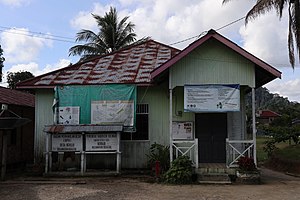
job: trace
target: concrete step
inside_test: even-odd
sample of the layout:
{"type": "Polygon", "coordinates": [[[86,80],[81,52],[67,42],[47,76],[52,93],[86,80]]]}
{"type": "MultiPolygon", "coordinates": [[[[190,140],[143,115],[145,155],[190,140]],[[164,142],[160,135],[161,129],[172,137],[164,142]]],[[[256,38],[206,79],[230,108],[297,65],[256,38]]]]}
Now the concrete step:
{"type": "Polygon", "coordinates": [[[203,174],[198,174],[198,182],[204,184],[231,184],[231,181],[228,175],[229,174],[223,173],[201,173],[203,174]]]}

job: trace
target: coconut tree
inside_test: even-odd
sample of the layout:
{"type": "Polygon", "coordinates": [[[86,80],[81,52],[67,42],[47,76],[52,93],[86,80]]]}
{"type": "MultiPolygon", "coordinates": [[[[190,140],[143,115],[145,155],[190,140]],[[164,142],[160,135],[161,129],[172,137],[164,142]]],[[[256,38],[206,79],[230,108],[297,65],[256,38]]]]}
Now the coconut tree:
{"type": "MultiPolygon", "coordinates": [[[[296,50],[298,54],[299,62],[300,60],[300,0],[257,0],[256,3],[250,10],[247,14],[245,20],[245,24],[247,24],[250,20],[254,19],[263,14],[264,14],[269,11],[275,9],[280,20],[282,18],[282,14],[284,9],[288,9],[289,18],[288,31],[288,43],[289,59],[292,67],[294,68],[295,64],[295,50],[294,43],[296,46],[296,50]]],[[[228,2],[232,0],[223,0],[223,4],[228,2]]]]}
{"type": "Polygon", "coordinates": [[[110,11],[103,16],[104,17],[94,14],[92,14],[97,23],[99,30],[98,34],[90,30],[83,29],[77,33],[76,38],[76,42],[87,42],[82,45],[75,45],[69,49],[69,55],[78,55],[84,58],[91,56],[97,55],[101,55],[103,54],[112,52],[131,44],[136,40],[136,34],[134,33],[134,29],[135,25],[131,22],[127,22],[129,16],[125,17],[119,21],[117,13],[116,8],[110,7],[110,11]]]}
{"type": "Polygon", "coordinates": [[[1,47],[1,44],[0,47],[0,83],[2,80],[2,70],[4,66],[4,64],[3,64],[5,60],[5,58],[3,56],[3,51],[1,47]]]}

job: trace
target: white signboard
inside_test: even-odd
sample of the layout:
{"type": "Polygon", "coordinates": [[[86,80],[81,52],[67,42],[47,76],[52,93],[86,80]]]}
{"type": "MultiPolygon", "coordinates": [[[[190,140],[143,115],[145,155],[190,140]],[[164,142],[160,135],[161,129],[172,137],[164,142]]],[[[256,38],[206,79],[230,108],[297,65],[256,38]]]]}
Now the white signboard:
{"type": "Polygon", "coordinates": [[[58,123],[61,124],[79,124],[79,119],[80,107],[74,106],[68,106],[66,107],[59,107],[59,112],[58,123]]]}
{"type": "Polygon", "coordinates": [[[184,112],[221,112],[236,111],[240,111],[240,92],[239,85],[184,85],[184,112]]]}
{"type": "Polygon", "coordinates": [[[117,134],[113,133],[109,133],[111,134],[86,134],[86,151],[104,151],[117,150],[118,144],[117,134]]]}
{"type": "Polygon", "coordinates": [[[175,139],[193,139],[193,122],[174,122],[173,120],[172,125],[172,138],[175,139]]]}
{"type": "Polygon", "coordinates": [[[133,126],[134,124],[134,101],[132,100],[128,100],[126,101],[92,101],[91,104],[91,123],[94,124],[104,124],[119,123],[124,125],[125,126],[133,126]]]}
{"type": "Polygon", "coordinates": [[[80,134],[53,134],[52,137],[52,151],[57,151],[61,152],[70,151],[82,151],[82,135],[80,134]]]}

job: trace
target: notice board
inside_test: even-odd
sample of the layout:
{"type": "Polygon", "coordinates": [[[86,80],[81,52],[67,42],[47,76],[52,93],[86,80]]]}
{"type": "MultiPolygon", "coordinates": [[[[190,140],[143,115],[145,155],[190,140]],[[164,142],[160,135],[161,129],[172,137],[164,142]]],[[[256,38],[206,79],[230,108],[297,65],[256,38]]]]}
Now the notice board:
{"type": "Polygon", "coordinates": [[[189,121],[181,122],[173,121],[172,124],[172,138],[176,140],[176,139],[180,139],[187,140],[194,139],[193,134],[193,122],[189,121]]]}

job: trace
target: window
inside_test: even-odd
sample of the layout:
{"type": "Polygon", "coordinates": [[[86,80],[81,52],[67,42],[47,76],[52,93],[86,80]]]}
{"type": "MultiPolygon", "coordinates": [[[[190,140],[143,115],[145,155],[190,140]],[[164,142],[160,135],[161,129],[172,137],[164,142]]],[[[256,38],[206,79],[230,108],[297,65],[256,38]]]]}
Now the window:
{"type": "Polygon", "coordinates": [[[121,139],[124,140],[148,140],[149,138],[149,122],[148,115],[149,113],[148,104],[137,104],[136,117],[136,132],[129,133],[127,132],[123,132],[121,135],[121,139]]]}

